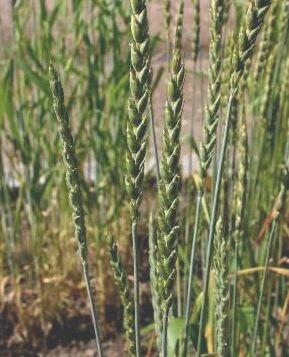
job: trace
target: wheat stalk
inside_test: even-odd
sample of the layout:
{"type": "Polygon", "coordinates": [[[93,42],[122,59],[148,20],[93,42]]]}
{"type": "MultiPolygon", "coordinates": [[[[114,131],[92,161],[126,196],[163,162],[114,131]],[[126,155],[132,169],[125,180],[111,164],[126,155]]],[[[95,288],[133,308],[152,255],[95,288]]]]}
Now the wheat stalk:
{"type": "Polygon", "coordinates": [[[264,267],[265,267],[261,283],[259,296],[257,310],[255,320],[254,330],[253,330],[251,355],[254,356],[256,355],[255,351],[256,347],[258,331],[259,322],[261,311],[264,294],[264,290],[266,282],[267,274],[267,270],[269,265],[270,255],[271,254],[273,241],[278,223],[279,223],[281,211],[284,206],[284,202],[286,197],[286,194],[289,188],[289,171],[287,166],[288,162],[286,162],[283,168],[282,173],[281,185],[277,200],[274,206],[274,218],[272,222],[266,247],[266,253],[264,267]]]}
{"type": "Polygon", "coordinates": [[[238,92],[245,69],[245,66],[252,56],[257,37],[261,30],[266,14],[269,9],[271,2],[270,0],[255,0],[250,3],[246,13],[245,22],[240,31],[238,43],[238,48],[235,50],[233,64],[233,71],[231,79],[230,94],[229,98],[222,145],[219,162],[213,199],[207,251],[206,258],[205,278],[203,291],[204,295],[204,299],[201,312],[198,339],[198,350],[197,355],[200,356],[201,352],[201,338],[203,331],[205,316],[205,310],[207,302],[207,299],[209,279],[212,257],[212,248],[213,244],[219,196],[223,171],[228,138],[232,105],[238,92]]]}
{"type": "Polygon", "coordinates": [[[64,95],[59,76],[54,67],[50,63],[49,68],[50,85],[53,101],[53,105],[58,124],[59,135],[62,143],[62,152],[63,160],[66,171],[66,181],[69,194],[69,198],[75,230],[75,237],[78,243],[79,253],[83,269],[86,286],[91,308],[91,312],[95,334],[98,354],[102,357],[102,349],[100,339],[100,332],[97,320],[97,315],[91,287],[89,277],[89,273],[87,253],[87,242],[86,235],[85,216],[83,206],[81,189],[78,166],[73,139],[71,132],[68,114],[64,104],[64,95]]]}
{"type": "Polygon", "coordinates": [[[237,143],[238,163],[236,176],[236,181],[234,186],[233,199],[233,230],[232,235],[234,239],[235,250],[234,251],[235,271],[233,284],[232,311],[232,331],[231,352],[233,356],[236,352],[235,339],[237,294],[237,279],[238,261],[240,242],[243,232],[243,226],[244,212],[246,200],[247,184],[248,156],[248,145],[246,124],[244,118],[244,107],[243,109],[242,118],[240,118],[237,128],[239,135],[237,138],[237,143]]]}
{"type": "Polygon", "coordinates": [[[159,265],[160,273],[160,288],[162,296],[162,305],[163,321],[162,332],[163,336],[162,341],[162,355],[166,357],[167,341],[167,334],[168,314],[172,303],[173,293],[176,271],[177,244],[179,233],[179,228],[177,216],[179,198],[180,172],[179,162],[180,158],[180,141],[181,119],[183,103],[184,66],[180,49],[175,48],[174,51],[171,66],[170,77],[168,85],[166,106],[165,111],[161,168],[161,177],[159,185],[159,204],[158,223],[159,227],[158,246],[160,261],[159,265]]]}
{"type": "Polygon", "coordinates": [[[138,221],[139,217],[139,207],[142,195],[142,188],[144,172],[144,163],[146,151],[146,142],[145,138],[147,125],[147,114],[146,112],[149,94],[150,80],[149,38],[147,17],[146,2],[142,0],[131,0],[131,6],[132,10],[131,19],[131,34],[132,32],[131,55],[130,85],[131,95],[129,101],[127,128],[127,155],[126,162],[127,166],[126,185],[127,190],[130,201],[131,215],[133,221],[138,221]]]}
{"type": "Polygon", "coordinates": [[[209,51],[210,59],[209,82],[208,93],[208,104],[206,110],[206,117],[204,127],[204,137],[200,151],[200,174],[201,182],[198,188],[198,193],[196,209],[195,222],[190,257],[189,274],[186,305],[185,316],[185,328],[184,351],[186,355],[187,351],[188,332],[190,311],[192,288],[192,283],[196,244],[198,231],[200,208],[204,190],[204,183],[207,171],[211,163],[216,141],[216,135],[219,118],[219,111],[221,100],[221,67],[222,45],[222,35],[221,37],[223,21],[223,0],[211,0],[210,13],[211,22],[210,29],[210,47],[209,51]]]}
{"type": "Polygon", "coordinates": [[[146,0],[131,0],[131,32],[132,36],[131,51],[130,90],[131,93],[129,101],[127,128],[127,150],[126,165],[127,169],[126,180],[126,188],[130,203],[132,223],[133,257],[134,265],[134,289],[135,313],[136,356],[140,356],[141,347],[140,342],[139,303],[139,276],[137,237],[137,223],[139,219],[139,207],[142,196],[144,172],[144,165],[146,150],[146,132],[148,119],[147,114],[147,105],[150,93],[150,66],[149,43],[149,34],[146,4],[146,0]]]}
{"type": "Polygon", "coordinates": [[[110,263],[114,273],[115,280],[121,300],[124,311],[124,323],[126,338],[129,348],[129,352],[130,356],[135,356],[136,349],[135,342],[135,338],[134,313],[134,308],[129,289],[128,283],[118,249],[117,244],[115,240],[112,236],[108,236],[108,243],[110,258],[110,263]]]}

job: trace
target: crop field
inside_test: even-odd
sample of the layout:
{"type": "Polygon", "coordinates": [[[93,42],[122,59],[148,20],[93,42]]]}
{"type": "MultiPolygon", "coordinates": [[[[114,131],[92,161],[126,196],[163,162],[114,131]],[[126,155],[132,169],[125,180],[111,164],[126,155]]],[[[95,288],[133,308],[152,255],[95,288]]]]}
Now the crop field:
{"type": "Polygon", "coordinates": [[[237,357],[289,356],[289,4],[286,0],[0,0],[0,356],[86,356],[237,357]]]}

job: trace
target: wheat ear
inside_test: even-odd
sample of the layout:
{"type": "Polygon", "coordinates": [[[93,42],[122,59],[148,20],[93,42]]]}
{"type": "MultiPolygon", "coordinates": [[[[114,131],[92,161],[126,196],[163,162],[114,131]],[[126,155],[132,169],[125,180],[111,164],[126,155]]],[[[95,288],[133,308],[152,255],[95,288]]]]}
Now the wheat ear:
{"type": "Polygon", "coordinates": [[[146,150],[146,133],[148,120],[147,111],[147,105],[150,93],[150,74],[149,35],[146,4],[146,0],[131,0],[131,32],[132,36],[131,51],[130,90],[131,93],[129,101],[127,128],[127,149],[126,164],[127,168],[126,181],[126,188],[130,203],[132,226],[133,257],[134,267],[134,287],[135,321],[136,351],[136,355],[140,356],[141,347],[140,342],[139,301],[139,263],[137,237],[137,223],[139,219],[139,207],[142,196],[144,172],[144,165],[146,150]]]}
{"type": "Polygon", "coordinates": [[[161,327],[162,323],[161,298],[160,286],[159,279],[160,279],[159,272],[159,256],[157,244],[157,228],[152,214],[150,214],[149,223],[149,256],[150,274],[150,278],[153,310],[154,312],[154,321],[155,329],[157,340],[157,345],[160,352],[161,350],[161,327]]]}
{"type": "Polygon", "coordinates": [[[162,297],[162,311],[163,315],[162,338],[162,355],[166,357],[168,315],[172,302],[176,270],[175,266],[177,254],[177,244],[179,233],[179,228],[177,216],[179,198],[180,172],[179,162],[180,158],[180,141],[181,119],[183,103],[184,66],[180,49],[174,49],[173,59],[171,65],[170,77],[168,85],[166,106],[165,111],[161,168],[161,177],[159,187],[159,204],[158,223],[159,227],[158,248],[160,259],[159,267],[160,269],[160,286],[162,297]]]}
{"type": "Polygon", "coordinates": [[[115,280],[121,300],[124,311],[124,318],[123,316],[126,338],[129,348],[129,352],[130,356],[135,356],[136,347],[135,344],[135,338],[134,313],[134,308],[133,304],[129,290],[128,282],[126,277],[125,272],[118,249],[117,244],[115,240],[112,236],[108,236],[108,243],[110,258],[110,263],[113,270],[115,280]]]}
{"type": "Polygon", "coordinates": [[[62,152],[63,160],[66,171],[66,180],[69,196],[70,205],[72,210],[72,215],[75,231],[75,237],[77,241],[88,295],[90,303],[92,319],[95,333],[98,355],[102,357],[102,349],[100,339],[100,331],[97,320],[97,314],[90,282],[89,273],[87,251],[87,242],[86,235],[85,216],[83,206],[81,189],[78,165],[75,150],[74,141],[72,136],[68,114],[64,102],[64,95],[59,76],[54,67],[50,63],[49,68],[50,85],[53,101],[54,110],[58,123],[58,130],[62,145],[62,152]]]}
{"type": "Polygon", "coordinates": [[[281,11],[280,28],[280,34],[283,38],[284,35],[285,37],[288,35],[289,25],[289,17],[288,19],[289,11],[289,2],[288,0],[284,0],[283,5],[283,7],[281,7],[281,11]]]}
{"type": "Polygon", "coordinates": [[[228,249],[227,244],[225,240],[222,225],[222,221],[220,217],[216,225],[216,241],[214,249],[214,259],[213,266],[214,264],[215,286],[215,309],[216,331],[217,352],[219,357],[228,355],[228,347],[227,324],[227,308],[229,293],[228,285],[227,281],[228,269],[228,249]]]}
{"type": "Polygon", "coordinates": [[[192,0],[193,4],[193,10],[192,29],[192,43],[191,54],[193,62],[196,63],[198,57],[200,44],[200,0],[192,0]]]}
{"type": "Polygon", "coordinates": [[[246,14],[245,23],[241,28],[238,43],[238,48],[235,50],[233,64],[233,73],[231,79],[230,95],[228,103],[223,139],[221,150],[213,199],[207,251],[206,262],[204,286],[203,290],[204,296],[201,313],[198,340],[198,349],[197,356],[200,356],[201,352],[201,338],[203,331],[205,316],[205,312],[208,296],[207,298],[212,255],[212,249],[214,240],[214,236],[219,196],[227,146],[230,121],[232,106],[238,92],[242,77],[244,73],[247,61],[251,59],[257,37],[261,30],[266,14],[269,9],[271,2],[270,0],[255,0],[250,2],[246,14]]]}
{"type": "Polygon", "coordinates": [[[176,19],[175,32],[174,44],[174,48],[175,52],[177,50],[181,51],[182,49],[182,42],[183,24],[184,6],[184,1],[182,0],[180,0],[179,6],[176,19]]]}
{"type": "Polygon", "coordinates": [[[263,122],[262,124],[265,125],[266,121],[267,114],[270,107],[270,102],[272,91],[274,70],[276,62],[276,50],[275,52],[273,48],[267,59],[267,64],[264,75],[265,79],[264,78],[263,89],[263,94],[261,104],[261,118],[263,122]]]}
{"type": "Polygon", "coordinates": [[[213,0],[211,3],[211,8],[210,12],[211,16],[210,34],[211,38],[210,43],[210,48],[209,52],[210,56],[209,84],[208,93],[208,104],[206,110],[206,114],[204,128],[204,137],[200,151],[200,175],[202,182],[200,188],[202,189],[204,185],[203,183],[208,169],[211,163],[215,147],[217,127],[219,119],[219,112],[221,101],[221,68],[222,46],[222,39],[221,35],[222,29],[222,8],[223,0],[213,0]]]}
{"type": "Polygon", "coordinates": [[[237,277],[238,263],[239,251],[242,251],[242,247],[240,248],[241,241],[240,240],[243,234],[243,226],[244,212],[246,200],[247,184],[248,156],[248,144],[246,124],[244,118],[244,107],[242,116],[238,122],[238,126],[237,127],[239,135],[237,138],[237,154],[238,162],[236,178],[233,195],[233,230],[232,234],[234,241],[234,266],[235,270],[233,284],[232,309],[232,320],[231,325],[232,327],[231,354],[235,356],[236,350],[236,345],[235,347],[236,338],[235,334],[236,328],[236,317],[237,295],[237,277]]]}
{"type": "Polygon", "coordinates": [[[256,65],[254,75],[254,82],[257,83],[257,80],[261,77],[265,70],[266,66],[270,53],[274,46],[274,33],[275,27],[277,23],[279,6],[277,1],[275,1],[268,16],[268,20],[262,34],[258,53],[256,61],[256,65]]]}
{"type": "Polygon", "coordinates": [[[163,3],[164,9],[164,17],[165,29],[167,37],[167,48],[168,56],[170,59],[171,51],[171,32],[170,28],[171,22],[171,1],[169,0],[164,0],[164,5],[163,3]]]}
{"type": "Polygon", "coordinates": [[[233,2],[231,1],[233,0],[224,0],[223,7],[223,23],[226,24],[228,20],[229,16],[230,8],[233,2]]]}

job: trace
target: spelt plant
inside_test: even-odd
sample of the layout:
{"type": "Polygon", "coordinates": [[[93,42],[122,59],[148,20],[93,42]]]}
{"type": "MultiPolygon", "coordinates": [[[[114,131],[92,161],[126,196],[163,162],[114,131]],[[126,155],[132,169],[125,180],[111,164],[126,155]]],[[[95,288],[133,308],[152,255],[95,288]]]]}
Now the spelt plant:
{"type": "Polygon", "coordinates": [[[149,254],[150,276],[151,290],[152,298],[152,302],[154,313],[154,323],[157,341],[158,350],[161,351],[161,336],[162,316],[161,305],[162,305],[160,289],[160,285],[159,278],[160,280],[159,265],[159,258],[157,234],[157,228],[151,213],[149,221],[149,254]]]}
{"type": "MultiPolygon", "coordinates": [[[[4,301],[6,292],[15,294],[18,315],[14,330],[20,336],[27,336],[27,345],[34,336],[30,317],[45,328],[46,317],[53,318],[63,313],[62,298],[79,278],[75,271],[78,255],[72,254],[65,213],[73,211],[81,260],[87,262],[85,222],[94,241],[92,254],[96,257],[98,314],[106,324],[112,324],[105,312],[106,303],[115,301],[112,289],[106,289],[105,280],[111,276],[105,269],[102,245],[108,225],[116,230],[122,246],[118,248],[114,239],[109,238],[109,252],[123,311],[123,321],[126,343],[126,354],[141,355],[141,345],[134,326],[139,326],[138,309],[138,264],[143,263],[147,272],[146,249],[138,256],[137,241],[140,236],[146,243],[146,231],[139,225],[140,211],[144,222],[155,203],[153,180],[148,172],[146,203],[141,210],[147,124],[151,121],[157,176],[158,203],[165,213],[149,217],[149,249],[150,283],[153,307],[157,350],[162,354],[183,355],[182,344],[183,312],[186,317],[189,348],[184,355],[198,355],[192,348],[199,329],[203,343],[198,352],[219,355],[289,355],[286,339],[286,314],[289,298],[286,288],[288,274],[285,256],[287,232],[285,189],[288,174],[279,174],[285,157],[288,166],[289,64],[288,58],[289,0],[272,0],[271,10],[267,0],[246,0],[250,8],[246,14],[245,1],[210,0],[211,8],[221,4],[223,10],[217,9],[218,17],[223,25],[217,36],[211,35],[208,77],[203,68],[203,59],[207,49],[206,42],[200,49],[200,26],[205,35],[210,30],[201,24],[203,4],[200,0],[192,0],[193,13],[189,23],[183,23],[183,0],[178,1],[179,10],[176,14],[176,30],[171,30],[176,2],[164,0],[167,38],[170,87],[168,95],[169,114],[166,118],[164,148],[171,151],[163,156],[161,173],[159,168],[154,114],[161,106],[158,85],[163,67],[158,70],[153,84],[149,52],[156,56],[158,66],[162,48],[156,35],[150,45],[144,1],[131,0],[131,6],[122,0],[73,1],[71,6],[60,0],[55,0],[49,8],[44,0],[19,1],[12,8],[13,39],[11,51],[1,46],[0,102],[0,269],[2,273],[4,301]],[[191,36],[192,96],[185,106],[191,112],[189,174],[181,181],[179,165],[179,125],[174,116],[181,106],[178,100],[172,100],[180,74],[172,73],[172,52],[181,52],[182,35],[186,25],[191,36]],[[52,86],[58,94],[54,100],[61,120],[50,120],[50,90],[46,72],[47,60],[52,53],[58,64],[65,68],[65,82],[69,83],[65,108],[63,94],[54,80],[52,86]],[[131,218],[134,266],[134,297],[118,251],[131,250],[125,238],[127,232],[127,218],[131,218]],[[63,175],[54,175],[58,168],[58,134],[56,126],[60,123],[65,163],[63,172],[67,171],[70,200],[61,188],[63,175]],[[204,118],[203,141],[198,149],[197,142],[198,113],[204,118]],[[66,109],[71,117],[81,172],[77,165],[66,109]],[[124,200],[123,184],[125,172],[131,216],[127,216],[124,200]],[[254,43],[267,10],[268,16],[258,49],[254,43]],[[64,291],[49,281],[56,277],[69,282],[64,291]],[[193,149],[200,162],[200,174],[193,172],[193,149]],[[35,286],[36,299],[30,300],[25,290],[28,285],[35,286]],[[193,244],[197,245],[194,261],[189,266],[188,257],[193,244]],[[208,102],[204,109],[204,77],[208,83],[208,102]],[[84,217],[81,192],[89,215],[84,217]],[[226,130],[218,136],[215,131],[220,124],[226,130]],[[191,289],[187,289],[188,275],[192,273],[191,289]],[[124,115],[129,95],[129,118],[124,115]],[[132,48],[126,46],[132,31],[132,48]],[[223,142],[222,148],[216,145],[216,136],[223,142]],[[224,77],[220,85],[220,61],[224,77]],[[169,305],[169,323],[164,311],[169,305]],[[128,69],[131,61],[131,77],[128,82],[128,69]],[[32,5],[32,20],[27,24],[27,16],[31,14],[32,5]],[[127,150],[127,160],[122,160],[127,150]],[[224,112],[228,115],[221,121],[224,112]],[[228,275],[228,261],[231,269],[228,275]]],[[[145,314],[144,343],[151,340],[150,316],[145,314]]],[[[91,294],[88,267],[83,266],[89,299],[91,294]]],[[[146,346],[148,354],[156,352],[150,341],[146,346]]],[[[141,281],[146,296],[148,280],[141,281]]],[[[160,4],[146,1],[152,10],[160,4]]],[[[159,20],[152,11],[152,22],[159,20]]],[[[96,318],[92,299],[92,317],[96,318]]]]}
{"type": "Polygon", "coordinates": [[[266,125],[266,119],[271,102],[270,101],[273,88],[272,89],[273,84],[274,66],[276,62],[275,50],[272,50],[268,58],[267,59],[268,62],[265,71],[265,77],[263,91],[263,95],[261,105],[261,117],[264,123],[262,124],[266,125]]]}
{"type": "Polygon", "coordinates": [[[182,49],[182,41],[183,25],[184,7],[184,2],[185,1],[181,0],[179,4],[179,6],[176,19],[175,36],[174,43],[174,49],[177,50],[181,51],[182,49]]]}
{"type": "Polygon", "coordinates": [[[185,317],[185,329],[184,352],[186,355],[187,351],[187,347],[188,331],[192,289],[192,283],[196,244],[198,231],[200,208],[204,190],[204,184],[206,175],[212,160],[216,139],[217,128],[219,119],[219,112],[221,101],[221,68],[222,46],[222,35],[221,37],[223,21],[223,0],[214,0],[211,2],[210,13],[211,20],[210,31],[211,38],[209,51],[210,57],[209,84],[208,95],[208,102],[204,127],[204,137],[200,151],[200,176],[201,182],[198,188],[198,193],[194,229],[191,249],[189,271],[189,275],[186,306],[185,317]]]}
{"type": "Polygon", "coordinates": [[[246,199],[247,183],[248,159],[248,146],[247,131],[246,124],[244,120],[244,113],[242,113],[242,117],[239,124],[238,129],[239,136],[237,140],[237,153],[238,159],[236,184],[234,190],[233,196],[234,204],[234,214],[233,212],[234,220],[234,231],[233,235],[237,241],[242,233],[242,229],[244,216],[244,212],[246,199]]]}
{"type": "Polygon", "coordinates": [[[238,47],[235,51],[233,67],[234,71],[231,80],[231,94],[236,94],[239,88],[241,78],[244,74],[245,68],[246,63],[251,59],[256,41],[257,37],[261,30],[267,13],[269,9],[271,4],[270,0],[254,0],[250,1],[248,9],[245,18],[245,22],[241,28],[239,36],[238,47]]]}
{"type": "Polygon", "coordinates": [[[171,52],[171,32],[170,28],[172,16],[171,15],[171,1],[169,0],[164,0],[164,5],[163,3],[164,9],[165,28],[165,29],[167,37],[167,49],[168,55],[170,58],[171,52]]]}
{"type": "Polygon", "coordinates": [[[135,310],[136,355],[140,356],[141,351],[140,340],[139,309],[139,262],[137,242],[137,223],[139,219],[139,207],[142,196],[142,189],[144,173],[144,165],[146,150],[146,132],[148,119],[147,114],[147,105],[150,93],[150,73],[149,36],[147,15],[146,0],[131,0],[131,35],[132,33],[131,54],[130,87],[131,95],[129,101],[127,128],[127,151],[126,164],[127,168],[126,181],[126,187],[130,203],[132,226],[133,255],[134,267],[134,288],[135,310]]]}
{"type": "Polygon", "coordinates": [[[285,38],[288,34],[289,26],[289,21],[288,17],[289,11],[289,2],[288,0],[284,0],[283,5],[281,8],[280,28],[280,36],[282,37],[284,36],[285,38]]]}
{"type": "Polygon", "coordinates": [[[204,186],[204,182],[206,174],[211,163],[214,152],[214,149],[216,141],[216,135],[219,118],[219,112],[221,100],[221,68],[222,46],[222,39],[221,35],[222,29],[222,18],[223,0],[215,0],[211,2],[211,8],[210,12],[211,16],[210,35],[211,35],[210,46],[210,63],[209,78],[208,101],[207,110],[204,127],[204,137],[200,151],[200,177],[202,181],[200,188],[202,190],[204,186]]]}
{"type": "Polygon", "coordinates": [[[114,273],[115,280],[121,300],[124,311],[124,318],[123,316],[126,338],[129,348],[129,352],[130,356],[135,356],[136,349],[135,342],[135,337],[134,314],[134,308],[131,296],[129,289],[129,285],[126,277],[125,272],[118,249],[117,243],[113,237],[109,235],[108,242],[110,258],[110,263],[114,273]]]}
{"type": "Polygon", "coordinates": [[[168,85],[166,106],[165,111],[161,165],[161,177],[159,185],[159,201],[158,224],[159,228],[158,243],[158,248],[160,260],[159,264],[160,274],[160,290],[162,298],[162,305],[161,307],[163,316],[162,333],[162,355],[167,356],[167,330],[169,310],[172,304],[174,283],[176,272],[177,245],[179,234],[178,213],[180,175],[180,169],[179,165],[180,155],[180,141],[181,119],[183,103],[184,66],[180,49],[175,49],[171,65],[170,79],[168,85]]]}
{"type": "Polygon", "coordinates": [[[266,282],[267,276],[267,270],[269,266],[270,257],[272,249],[273,240],[276,232],[276,229],[280,219],[280,214],[284,206],[285,199],[289,188],[289,171],[287,166],[288,160],[286,157],[286,163],[283,168],[280,191],[278,195],[277,200],[274,206],[273,216],[266,248],[266,255],[264,265],[264,270],[260,288],[260,292],[255,320],[255,323],[253,332],[252,341],[251,356],[254,356],[256,347],[258,331],[259,322],[261,311],[264,294],[264,290],[266,282]]]}
{"type": "Polygon", "coordinates": [[[89,273],[87,251],[87,245],[85,219],[83,206],[81,189],[77,159],[75,154],[75,150],[73,138],[71,132],[68,114],[64,102],[64,95],[59,76],[54,67],[50,64],[49,69],[50,85],[53,101],[53,105],[58,124],[59,135],[62,143],[62,150],[63,160],[66,171],[66,179],[69,196],[70,205],[73,213],[72,215],[75,231],[75,235],[78,245],[80,258],[82,265],[88,296],[90,301],[93,324],[95,332],[98,355],[102,357],[102,349],[100,339],[100,332],[97,319],[97,315],[89,277],[89,273]]]}
{"type": "Polygon", "coordinates": [[[255,69],[254,76],[254,82],[257,83],[256,81],[261,77],[265,70],[268,59],[271,52],[274,46],[274,31],[276,27],[278,18],[278,12],[279,8],[277,0],[275,1],[272,6],[268,18],[266,25],[263,31],[257,56],[255,69]]]}
{"type": "Polygon", "coordinates": [[[201,338],[203,331],[205,316],[205,310],[207,302],[207,298],[209,279],[212,257],[212,248],[213,244],[218,204],[221,182],[223,174],[224,162],[226,152],[232,105],[240,87],[242,78],[244,74],[246,63],[251,59],[258,34],[260,33],[266,14],[269,9],[271,2],[270,0],[256,0],[249,3],[249,6],[246,15],[244,24],[241,28],[238,43],[238,48],[234,51],[233,72],[231,78],[230,95],[228,105],[224,132],[220,156],[215,187],[213,197],[210,226],[206,259],[205,278],[203,291],[204,295],[204,299],[201,312],[198,339],[198,350],[197,355],[200,356],[201,352],[201,338]]]}
{"type": "Polygon", "coordinates": [[[233,198],[234,205],[232,211],[233,227],[232,231],[233,243],[235,248],[234,253],[234,265],[235,271],[233,285],[232,310],[232,320],[231,325],[232,327],[231,352],[233,356],[236,352],[235,342],[236,320],[237,292],[237,276],[239,253],[243,247],[242,237],[244,233],[243,230],[244,211],[246,202],[247,182],[248,162],[248,145],[246,124],[244,120],[244,111],[238,121],[237,130],[239,134],[237,138],[237,160],[238,158],[236,178],[234,183],[233,198]]]}
{"type": "Polygon", "coordinates": [[[227,310],[229,292],[227,280],[228,276],[228,249],[227,244],[224,238],[222,227],[222,221],[220,218],[216,225],[216,238],[214,251],[214,259],[213,266],[214,264],[215,298],[215,309],[216,331],[216,337],[217,353],[220,357],[228,355],[228,341],[227,322],[228,314],[227,310]]]}
{"type": "MultiPolygon", "coordinates": [[[[200,51],[200,0],[192,0],[193,8],[192,31],[191,57],[193,61],[193,70],[192,89],[194,94],[191,99],[192,103],[192,114],[191,119],[189,125],[189,130],[192,141],[194,140],[194,129],[196,106],[196,95],[195,97],[196,89],[196,79],[197,63],[200,51]]],[[[188,184],[187,191],[186,214],[185,237],[185,243],[187,244],[189,240],[190,230],[190,215],[191,207],[189,202],[193,187],[193,182],[192,184],[191,179],[188,184]]],[[[189,148],[189,157],[188,170],[191,175],[193,168],[193,148],[192,143],[189,148]]]]}

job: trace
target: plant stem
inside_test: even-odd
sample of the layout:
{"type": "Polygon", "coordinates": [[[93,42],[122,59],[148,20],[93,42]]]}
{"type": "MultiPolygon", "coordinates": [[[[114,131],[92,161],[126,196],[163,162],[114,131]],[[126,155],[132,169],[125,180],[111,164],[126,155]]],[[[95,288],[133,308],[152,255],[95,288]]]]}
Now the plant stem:
{"type": "Polygon", "coordinates": [[[213,248],[213,243],[215,234],[215,228],[217,217],[218,202],[219,198],[222,177],[223,175],[223,171],[228,140],[229,127],[233,100],[236,92],[232,92],[229,98],[226,117],[224,133],[218,169],[215,188],[214,192],[211,216],[209,235],[208,241],[206,261],[205,276],[203,293],[204,297],[201,312],[199,328],[197,348],[197,356],[200,356],[201,352],[201,340],[204,324],[205,316],[205,312],[208,298],[207,298],[209,283],[209,279],[211,264],[213,248]]]}
{"type": "Polygon", "coordinates": [[[83,272],[88,296],[90,305],[92,321],[95,334],[98,356],[102,357],[103,355],[102,349],[100,341],[100,332],[99,327],[97,323],[97,314],[95,305],[90,281],[89,277],[89,273],[88,264],[85,262],[82,263],[83,267],[83,272]]]}
{"type": "Polygon", "coordinates": [[[200,191],[198,194],[196,208],[196,212],[194,229],[193,236],[191,252],[189,270],[189,276],[187,294],[186,306],[185,315],[185,328],[184,349],[184,356],[188,355],[187,354],[189,325],[190,313],[190,309],[192,294],[192,282],[194,263],[196,247],[197,236],[198,232],[199,219],[202,199],[203,194],[200,191]]]}
{"type": "Polygon", "coordinates": [[[235,268],[233,284],[233,294],[232,313],[232,324],[231,328],[232,332],[231,339],[231,355],[235,357],[236,348],[235,344],[236,344],[236,312],[237,292],[237,280],[238,260],[238,242],[235,242],[235,250],[234,254],[235,264],[235,268]]]}
{"type": "Polygon", "coordinates": [[[162,357],[167,357],[167,338],[168,320],[168,312],[167,310],[164,314],[163,318],[162,335],[162,357]]]}
{"type": "Polygon", "coordinates": [[[141,355],[140,352],[141,349],[140,344],[140,331],[139,310],[139,256],[138,252],[137,235],[137,222],[133,220],[132,225],[132,232],[133,252],[133,256],[134,278],[134,300],[135,322],[135,332],[136,352],[136,356],[138,357],[141,355]]]}
{"type": "Polygon", "coordinates": [[[267,276],[267,268],[268,268],[272,244],[276,226],[277,222],[276,218],[272,224],[270,233],[267,247],[266,252],[265,267],[262,279],[258,304],[256,316],[255,324],[252,341],[252,345],[251,356],[254,357],[255,355],[255,351],[257,338],[259,322],[260,317],[263,298],[264,294],[264,290],[267,276]]]}

